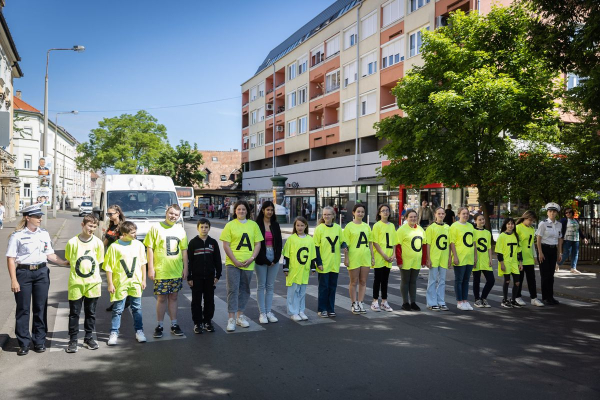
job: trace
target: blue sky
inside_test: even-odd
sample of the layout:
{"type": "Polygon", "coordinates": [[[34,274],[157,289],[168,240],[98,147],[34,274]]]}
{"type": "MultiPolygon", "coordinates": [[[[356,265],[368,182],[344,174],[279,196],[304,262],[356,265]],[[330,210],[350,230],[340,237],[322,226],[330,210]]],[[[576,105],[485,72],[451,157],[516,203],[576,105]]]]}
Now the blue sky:
{"type": "MultiPolygon", "coordinates": [[[[86,141],[89,133],[102,118],[135,112],[135,109],[186,104],[241,96],[240,85],[252,76],[269,51],[331,4],[333,0],[274,1],[258,0],[209,1],[205,0],[110,0],[100,1],[78,0],[7,0],[4,13],[22,60],[20,64],[25,76],[14,81],[15,90],[23,90],[22,99],[43,112],[44,75],[46,51],[51,48],[67,48],[77,44],[87,47],[84,53],[65,51],[51,53],[49,77],[49,116],[53,121],[56,111],[79,110],[79,115],[61,115],[58,122],[80,141],[86,141]],[[294,16],[292,21],[281,16],[294,16]],[[104,111],[89,113],[84,110],[104,111]]],[[[196,106],[149,110],[167,129],[170,142],[174,145],[186,139],[206,150],[227,150],[240,147],[241,119],[241,97],[230,100],[196,106]]]]}

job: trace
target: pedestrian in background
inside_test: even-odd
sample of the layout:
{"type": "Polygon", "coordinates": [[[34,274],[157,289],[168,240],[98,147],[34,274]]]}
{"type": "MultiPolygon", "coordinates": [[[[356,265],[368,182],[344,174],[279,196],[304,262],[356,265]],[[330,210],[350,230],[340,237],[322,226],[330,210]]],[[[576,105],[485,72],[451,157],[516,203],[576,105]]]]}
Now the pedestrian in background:
{"type": "MultiPolygon", "coordinates": [[[[108,227],[104,229],[103,243],[105,251],[107,251],[110,245],[118,240],[120,236],[119,225],[126,221],[126,218],[120,206],[116,205],[110,205],[107,210],[106,215],[109,219],[108,223],[108,227]]],[[[105,310],[111,312],[113,309],[113,303],[105,310]]],[[[124,307],[127,308],[128,304],[124,307]]]]}
{"type": "Polygon", "coordinates": [[[495,283],[495,279],[492,266],[492,236],[490,231],[485,228],[485,218],[483,214],[479,213],[475,217],[475,224],[474,237],[477,254],[477,261],[474,265],[473,272],[473,292],[475,300],[474,305],[479,308],[490,308],[491,306],[487,301],[488,296],[495,283]],[[480,295],[480,283],[482,274],[485,276],[486,283],[480,295]]]}
{"type": "Polygon", "coordinates": [[[518,235],[515,230],[516,226],[515,222],[513,218],[506,218],[501,227],[501,233],[498,238],[495,249],[498,259],[498,275],[503,281],[503,299],[500,307],[509,308],[520,308],[523,306],[515,301],[520,283],[520,274],[523,269],[523,259],[518,235]],[[513,280],[513,286],[511,298],[512,299],[508,300],[508,290],[510,283],[511,275],[513,280]]]}
{"type": "Polygon", "coordinates": [[[450,226],[456,221],[455,216],[455,214],[452,208],[451,204],[448,204],[446,208],[445,213],[444,222],[450,226]]]}
{"type": "Polygon", "coordinates": [[[432,209],[428,206],[428,201],[424,200],[423,199],[421,207],[419,207],[418,212],[418,219],[420,226],[424,229],[425,229],[432,223],[434,218],[432,209]]]}
{"type": "Polygon", "coordinates": [[[563,240],[562,235],[562,224],[557,220],[557,216],[560,210],[560,206],[553,202],[546,204],[547,215],[547,219],[539,224],[536,233],[536,242],[538,258],[540,269],[542,296],[542,302],[546,305],[558,305],[559,303],[554,297],[553,289],[555,269],[556,264],[561,261],[563,240]]]}
{"type": "Polygon", "coordinates": [[[227,296],[228,322],[226,329],[229,333],[236,330],[236,325],[247,329],[250,325],[244,313],[250,294],[250,285],[255,265],[255,261],[264,238],[257,223],[248,219],[249,207],[247,202],[240,200],[233,205],[233,220],[227,223],[220,236],[226,255],[227,296]]]}
{"type": "Polygon", "coordinates": [[[530,294],[531,304],[538,307],[544,305],[537,297],[536,279],[535,272],[535,257],[534,253],[535,231],[533,227],[536,217],[532,211],[527,211],[516,221],[516,232],[519,238],[520,246],[522,250],[523,260],[523,269],[520,273],[520,283],[516,300],[520,305],[524,306],[525,304],[521,297],[524,279],[526,275],[528,288],[530,294]]]}
{"type": "Polygon", "coordinates": [[[563,239],[563,251],[561,259],[557,264],[557,268],[561,266],[569,257],[571,264],[570,272],[574,274],[580,274],[577,268],[580,240],[583,239],[585,244],[589,242],[583,233],[581,226],[575,217],[574,209],[570,208],[566,208],[564,212],[565,217],[560,220],[562,227],[561,231],[563,239]]]}
{"type": "Polygon", "coordinates": [[[469,211],[466,207],[462,207],[457,210],[459,220],[450,227],[450,247],[452,255],[455,278],[455,282],[454,286],[458,309],[465,311],[474,310],[468,301],[469,283],[472,270],[477,261],[477,250],[474,244],[474,226],[468,222],[470,216],[469,211]]]}
{"type": "Polygon", "coordinates": [[[406,311],[420,311],[420,307],[416,303],[416,284],[422,263],[422,249],[425,242],[425,231],[418,223],[418,213],[414,210],[408,210],[405,217],[407,223],[400,226],[397,232],[397,238],[396,257],[401,274],[401,293],[403,301],[401,308],[406,311]]]}
{"type": "Polygon", "coordinates": [[[449,225],[444,222],[445,212],[442,207],[438,207],[435,211],[435,220],[434,224],[430,225],[425,232],[426,251],[427,255],[426,264],[429,269],[428,283],[427,288],[427,306],[430,310],[437,311],[447,311],[449,310],[445,303],[445,282],[447,270],[451,266],[451,261],[449,247],[449,225]]]}
{"type": "Polygon", "coordinates": [[[70,263],[57,256],[54,252],[49,234],[45,229],[40,228],[43,213],[41,209],[42,204],[38,203],[22,209],[22,219],[17,225],[15,231],[9,238],[6,255],[9,274],[11,282],[11,290],[14,294],[16,304],[15,317],[15,333],[19,346],[18,355],[23,356],[28,354],[31,342],[34,344],[34,351],[40,353],[46,351],[45,342],[47,331],[47,304],[50,281],[49,275],[48,260],[58,265],[66,266],[70,263]],[[33,307],[32,329],[29,328],[31,307],[33,307]]]}
{"type": "Polygon", "coordinates": [[[387,301],[387,295],[389,276],[394,258],[396,241],[396,230],[393,223],[389,221],[391,210],[389,204],[381,204],[378,208],[376,219],[377,221],[373,227],[372,231],[373,237],[373,244],[375,256],[373,290],[373,300],[371,306],[372,310],[378,312],[382,310],[390,312],[393,310],[387,301]],[[379,294],[380,288],[382,301],[380,307],[379,302],[379,294]]]}
{"type": "Polygon", "coordinates": [[[319,285],[318,288],[318,312],[320,317],[335,317],[335,299],[341,261],[341,248],[347,248],[346,242],[342,242],[342,228],[335,222],[336,216],[334,208],[330,206],[323,207],[322,216],[318,225],[315,229],[313,238],[317,257],[317,269],[319,285]]]}
{"type": "Polygon", "coordinates": [[[276,219],[274,204],[270,201],[265,201],[260,208],[256,221],[264,239],[261,243],[260,249],[256,259],[255,267],[255,271],[257,279],[257,300],[260,314],[259,317],[259,323],[263,324],[279,322],[271,310],[273,298],[275,281],[279,268],[279,261],[281,257],[283,246],[282,236],[280,227],[276,219]]]}
{"type": "Polygon", "coordinates": [[[367,313],[363,302],[366,289],[366,285],[370,267],[375,263],[372,242],[372,232],[368,224],[363,221],[366,211],[365,206],[359,202],[352,208],[353,220],[346,225],[343,231],[342,240],[348,244],[348,248],[344,250],[344,263],[348,270],[350,277],[349,292],[352,303],[351,308],[352,313],[356,314],[367,313]]]}

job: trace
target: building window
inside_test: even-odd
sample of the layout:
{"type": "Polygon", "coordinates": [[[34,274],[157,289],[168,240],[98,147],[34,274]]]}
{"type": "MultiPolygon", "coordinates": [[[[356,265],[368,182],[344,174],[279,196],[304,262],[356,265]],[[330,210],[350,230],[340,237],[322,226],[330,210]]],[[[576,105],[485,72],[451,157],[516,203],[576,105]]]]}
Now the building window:
{"type": "Polygon", "coordinates": [[[578,75],[572,73],[568,73],[567,76],[567,90],[570,90],[574,88],[575,87],[579,86],[580,79],[578,75]]]}
{"type": "Polygon", "coordinates": [[[382,7],[383,11],[382,12],[382,26],[385,27],[400,19],[404,17],[404,11],[405,7],[404,4],[404,0],[395,0],[386,4],[382,7]]]}
{"type": "Polygon", "coordinates": [[[31,188],[31,184],[27,183],[24,184],[23,197],[26,198],[30,198],[32,197],[31,188]]]}
{"type": "MultiPolygon", "coordinates": [[[[410,57],[417,55],[421,53],[422,37],[422,30],[420,30],[410,34],[410,57]]],[[[429,27],[423,28],[428,31],[429,27]]]]}
{"type": "Polygon", "coordinates": [[[362,20],[361,30],[362,34],[362,40],[366,39],[366,38],[371,36],[377,32],[377,14],[378,13],[374,12],[373,13],[362,20]]]}
{"type": "Polygon", "coordinates": [[[255,124],[257,121],[257,117],[258,113],[257,110],[255,110],[251,112],[251,124],[255,124]]]}
{"type": "Polygon", "coordinates": [[[296,120],[293,120],[288,122],[288,137],[292,137],[296,135],[296,120]]]}
{"type": "Polygon", "coordinates": [[[431,1],[429,0],[409,0],[410,2],[410,12],[413,12],[429,3],[431,1]]]}
{"type": "Polygon", "coordinates": [[[356,99],[352,99],[343,103],[343,111],[344,121],[348,121],[353,119],[356,118],[356,99]]]}
{"type": "Polygon", "coordinates": [[[307,132],[307,117],[305,116],[298,119],[298,132],[299,134],[303,134],[307,132]]]}
{"type": "Polygon", "coordinates": [[[299,105],[307,102],[307,87],[305,86],[297,90],[297,104],[299,105]]]}
{"type": "Polygon", "coordinates": [[[257,145],[257,135],[251,135],[250,138],[250,148],[252,149],[256,147],[257,145]]]}
{"type": "Polygon", "coordinates": [[[246,135],[243,139],[243,150],[247,150],[249,147],[249,137],[247,136],[246,135]]]}
{"type": "Polygon", "coordinates": [[[265,117],[265,109],[266,108],[262,107],[258,109],[258,120],[260,121],[264,121],[265,117]]]}
{"type": "Polygon", "coordinates": [[[363,116],[375,113],[376,107],[376,93],[374,92],[370,92],[372,93],[365,94],[360,97],[361,111],[361,116],[363,116]]]}
{"type": "Polygon", "coordinates": [[[377,53],[373,52],[366,55],[361,58],[361,72],[363,77],[374,74],[377,70],[377,53]]]}
{"type": "Polygon", "coordinates": [[[214,157],[213,155],[212,160],[213,162],[217,162],[218,161],[218,157],[214,157]]]}
{"type": "Polygon", "coordinates": [[[355,45],[358,41],[357,30],[356,24],[351,27],[346,29],[344,32],[344,50],[345,50],[355,45]]]}
{"type": "Polygon", "coordinates": [[[265,93],[265,82],[261,82],[258,86],[258,96],[260,97],[264,97],[265,93]]]}
{"type": "Polygon", "coordinates": [[[323,61],[325,57],[324,56],[324,46],[322,43],[320,46],[316,48],[311,51],[311,66],[313,66],[317,65],[323,61]]]}
{"type": "Polygon", "coordinates": [[[329,93],[336,90],[340,88],[340,70],[338,69],[337,71],[330,73],[326,75],[326,93],[329,93]]]}
{"type": "Polygon", "coordinates": [[[24,164],[23,168],[29,170],[32,168],[32,156],[30,155],[25,155],[24,158],[24,164]]]}
{"type": "Polygon", "coordinates": [[[224,182],[228,180],[226,175],[221,175],[220,178],[222,182],[224,182]]]}
{"type": "Polygon", "coordinates": [[[355,60],[355,62],[348,64],[344,66],[344,87],[346,87],[351,84],[355,82],[357,79],[357,63],[355,60]]]}
{"type": "Polygon", "coordinates": [[[386,68],[393,65],[398,63],[404,60],[404,37],[397,40],[388,44],[382,48],[382,68],[386,68]]]}
{"type": "Polygon", "coordinates": [[[306,72],[307,68],[308,61],[308,57],[309,56],[305,55],[298,60],[298,75],[302,74],[302,73],[306,72]]]}
{"type": "Polygon", "coordinates": [[[257,86],[255,86],[250,89],[250,101],[254,101],[257,97],[257,94],[258,90],[257,86]]]}
{"type": "Polygon", "coordinates": [[[327,41],[326,44],[327,58],[331,57],[336,54],[340,52],[340,40],[339,35],[327,41]]]}
{"type": "Polygon", "coordinates": [[[293,93],[288,94],[288,104],[287,109],[290,109],[296,106],[296,92],[291,92],[293,93]]]}
{"type": "Polygon", "coordinates": [[[257,146],[263,146],[264,144],[264,136],[265,138],[264,130],[263,132],[259,132],[257,135],[257,146]]]}
{"type": "Polygon", "coordinates": [[[288,81],[294,79],[296,76],[296,63],[295,63],[288,65],[288,81]]]}

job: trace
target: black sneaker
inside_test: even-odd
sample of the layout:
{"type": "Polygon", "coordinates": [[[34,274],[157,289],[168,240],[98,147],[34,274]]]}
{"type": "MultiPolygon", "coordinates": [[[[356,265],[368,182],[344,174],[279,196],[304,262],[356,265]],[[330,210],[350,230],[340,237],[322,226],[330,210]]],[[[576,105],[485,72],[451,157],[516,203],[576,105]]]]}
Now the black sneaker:
{"type": "Polygon", "coordinates": [[[513,308],[511,302],[507,300],[502,300],[501,305],[501,307],[506,308],[513,308]]]}
{"type": "Polygon", "coordinates": [[[522,306],[513,299],[512,300],[511,298],[510,303],[513,308],[522,308],[522,306]]]}
{"type": "Polygon", "coordinates": [[[208,332],[214,332],[215,330],[215,329],[211,322],[204,324],[204,330],[206,330],[208,332]]]}
{"type": "Polygon", "coordinates": [[[420,307],[417,304],[413,302],[410,306],[412,310],[417,311],[421,311],[420,307]]]}
{"type": "Polygon", "coordinates": [[[201,334],[203,333],[203,329],[201,324],[195,324],[193,329],[195,334],[201,334]]]}
{"type": "Polygon", "coordinates": [[[403,305],[402,303],[402,307],[401,305],[402,310],[407,311],[411,311],[411,307],[409,303],[404,303],[403,305]]]}
{"type": "Polygon", "coordinates": [[[182,330],[180,328],[178,324],[176,324],[171,326],[171,333],[177,336],[183,336],[184,334],[182,330]]]}
{"type": "Polygon", "coordinates": [[[157,326],[154,331],[153,336],[155,338],[162,338],[163,336],[163,327],[161,326],[157,326]]]}
{"type": "Polygon", "coordinates": [[[92,350],[97,350],[99,347],[96,341],[92,338],[86,338],[88,339],[84,339],[84,346],[89,349],[92,350]]]}
{"type": "Polygon", "coordinates": [[[68,345],[66,351],[68,353],[76,353],[78,350],[77,340],[70,340],[68,343],[68,345]]]}
{"type": "Polygon", "coordinates": [[[554,298],[551,298],[550,301],[552,304],[553,305],[559,305],[560,303],[559,301],[554,298]]]}

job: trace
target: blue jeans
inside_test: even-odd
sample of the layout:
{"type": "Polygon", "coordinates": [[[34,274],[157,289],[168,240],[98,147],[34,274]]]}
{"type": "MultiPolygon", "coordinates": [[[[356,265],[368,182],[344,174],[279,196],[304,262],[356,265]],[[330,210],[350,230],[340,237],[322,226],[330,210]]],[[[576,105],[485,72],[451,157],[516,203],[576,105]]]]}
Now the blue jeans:
{"type": "Polygon", "coordinates": [[[575,241],[565,240],[563,243],[563,252],[561,262],[557,264],[562,265],[566,259],[570,257],[571,265],[571,269],[576,269],[578,259],[579,249],[579,241],[575,241]]]}
{"type": "MultiPolygon", "coordinates": [[[[255,264],[255,271],[257,279],[257,301],[260,312],[265,314],[271,312],[272,302],[274,290],[274,283],[280,267],[278,262],[273,266],[255,264]]],[[[266,258],[272,262],[274,259],[274,249],[271,247],[266,247],[266,258]]]]}
{"type": "Polygon", "coordinates": [[[129,300],[130,302],[130,309],[133,317],[134,323],[134,328],[136,332],[139,330],[143,330],[142,315],[142,310],[141,297],[135,297],[129,296],[121,300],[113,302],[112,319],[112,323],[111,332],[119,333],[119,330],[121,322],[121,316],[125,306],[126,301],[129,300]]]}
{"type": "Polygon", "coordinates": [[[427,297],[427,307],[438,305],[439,306],[445,305],[445,281],[447,269],[442,267],[429,267],[429,273],[426,299],[427,297]]]}
{"type": "Polygon", "coordinates": [[[226,276],[227,298],[227,304],[228,312],[231,313],[239,312],[243,313],[246,307],[250,294],[250,284],[253,273],[253,270],[242,270],[232,265],[226,265],[226,276]]]}
{"type": "Polygon", "coordinates": [[[334,313],[335,298],[339,273],[331,272],[327,273],[317,273],[319,283],[318,288],[318,312],[326,311],[330,313],[334,313]]]}
{"type": "Polygon", "coordinates": [[[471,273],[474,266],[472,265],[465,265],[461,266],[454,266],[455,280],[454,287],[457,301],[466,301],[468,298],[469,286],[469,282],[471,273]]]}
{"type": "Polygon", "coordinates": [[[306,284],[301,285],[294,283],[292,285],[287,287],[287,299],[288,313],[290,316],[298,314],[305,311],[305,307],[306,289],[308,285],[306,284]]]}

